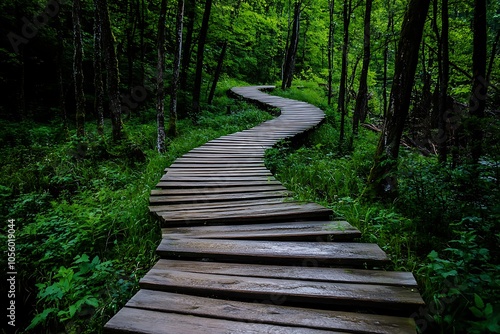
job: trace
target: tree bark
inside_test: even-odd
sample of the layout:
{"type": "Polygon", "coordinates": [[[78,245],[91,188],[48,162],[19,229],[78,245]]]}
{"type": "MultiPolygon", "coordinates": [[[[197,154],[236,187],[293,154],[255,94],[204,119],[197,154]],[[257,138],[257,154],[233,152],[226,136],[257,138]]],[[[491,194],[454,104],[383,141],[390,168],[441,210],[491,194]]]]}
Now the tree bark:
{"type": "Polygon", "coordinates": [[[444,164],[447,160],[447,142],[448,136],[446,126],[447,125],[446,118],[451,107],[448,101],[449,69],[449,9],[448,0],[442,0],[441,23],[442,28],[440,42],[441,61],[440,70],[440,82],[439,107],[438,130],[438,158],[440,163],[444,164]]]}
{"type": "Polygon", "coordinates": [[[469,103],[469,113],[472,117],[470,124],[470,131],[471,135],[470,150],[473,163],[477,163],[482,154],[482,143],[484,135],[481,122],[484,117],[487,94],[486,70],[487,56],[487,17],[486,0],[475,0],[474,13],[473,59],[473,75],[472,92],[469,103]]]}
{"type": "Polygon", "coordinates": [[[334,6],[335,0],[329,0],[329,23],[328,46],[328,105],[332,105],[333,77],[333,57],[334,35],[334,6]]]}
{"type": "Polygon", "coordinates": [[[119,90],[119,75],[118,62],[115,47],[115,39],[112,33],[107,0],[97,0],[99,10],[99,14],[102,24],[101,28],[102,32],[102,41],[104,49],[107,75],[108,92],[112,125],[112,137],[114,141],[118,141],[122,139],[121,101],[119,90]]]}
{"type": "Polygon", "coordinates": [[[349,33],[350,17],[352,6],[352,0],[344,0],[343,15],[343,20],[344,26],[342,56],[341,78],[339,91],[338,104],[338,109],[341,116],[340,128],[339,145],[340,146],[344,140],[345,134],[345,128],[346,106],[345,99],[346,101],[347,79],[347,69],[348,55],[349,33]]]}
{"type": "Polygon", "coordinates": [[[184,5],[184,0],[178,0],[177,18],[176,29],[176,50],[174,56],[173,73],[172,77],[171,98],[170,107],[169,122],[168,137],[175,137],[177,134],[177,129],[176,125],[177,119],[177,98],[179,83],[180,69],[181,65],[182,47],[183,27],[184,5]]]}
{"type": "Polygon", "coordinates": [[[104,131],[104,87],[102,73],[102,22],[99,13],[97,1],[98,0],[94,0],[94,86],[95,90],[94,107],[97,117],[97,130],[99,135],[103,135],[104,131]]]}
{"type": "Polygon", "coordinates": [[[371,170],[368,180],[368,184],[363,196],[372,198],[376,197],[381,198],[391,199],[397,196],[397,181],[395,173],[397,169],[397,164],[400,142],[408,112],[418,59],[420,43],[422,39],[423,29],[431,0],[410,0],[403,22],[395,65],[395,71],[387,114],[384,123],[384,128],[377,147],[374,160],[374,165],[371,170]]]}
{"type": "Polygon", "coordinates": [[[75,89],[76,113],[76,122],[77,136],[81,138],[85,137],[85,97],[83,87],[84,82],[83,67],[83,45],[81,25],[81,0],[73,0],[73,9],[72,13],[73,25],[73,41],[74,47],[73,70],[75,89]]]}
{"type": "Polygon", "coordinates": [[[353,134],[357,135],[358,131],[359,121],[363,122],[366,120],[368,100],[368,94],[367,79],[369,67],[370,59],[370,40],[371,28],[370,30],[371,12],[372,4],[373,0],[366,0],[366,5],[364,23],[364,49],[363,64],[358,93],[356,101],[354,114],[353,119],[353,134]]]}
{"type": "Polygon", "coordinates": [[[211,88],[208,99],[208,104],[211,105],[213,101],[215,94],[216,87],[222,71],[223,64],[227,49],[228,45],[228,41],[226,39],[223,43],[220,54],[218,59],[217,66],[214,76],[213,82],[211,86],[211,88]]]}
{"type": "Polygon", "coordinates": [[[164,83],[165,53],[165,34],[166,16],[167,0],[162,0],[161,5],[158,23],[158,29],[157,52],[158,56],[157,69],[157,76],[156,80],[157,86],[157,102],[156,106],[157,116],[157,149],[160,154],[166,151],[166,146],[165,141],[166,135],[165,128],[164,105],[165,96],[164,83]]]}
{"type": "Polygon", "coordinates": [[[295,4],[293,25],[292,26],[292,32],[289,45],[287,49],[284,67],[283,79],[282,84],[282,89],[284,90],[291,87],[293,79],[296,57],[298,47],[300,28],[301,1],[297,1],[295,4]]]}
{"type": "Polygon", "coordinates": [[[191,59],[191,52],[193,37],[194,26],[196,10],[196,0],[188,0],[185,6],[185,11],[186,31],[185,40],[183,46],[183,53],[181,70],[180,79],[180,90],[187,90],[188,77],[188,73],[191,59]]]}
{"type": "Polygon", "coordinates": [[[198,41],[197,60],[196,71],[193,92],[192,110],[193,116],[195,120],[201,111],[200,101],[201,99],[201,90],[202,82],[203,66],[204,54],[206,39],[208,32],[208,28],[210,16],[212,5],[212,0],[206,0],[202,24],[198,41]]]}

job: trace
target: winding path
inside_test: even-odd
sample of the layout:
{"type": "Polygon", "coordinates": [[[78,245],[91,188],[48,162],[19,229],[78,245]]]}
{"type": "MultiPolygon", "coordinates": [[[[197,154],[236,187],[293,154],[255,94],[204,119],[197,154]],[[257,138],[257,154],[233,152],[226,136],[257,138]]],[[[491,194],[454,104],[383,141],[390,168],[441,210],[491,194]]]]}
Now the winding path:
{"type": "Polygon", "coordinates": [[[256,333],[416,333],[415,324],[409,316],[423,305],[413,274],[405,272],[389,272],[381,270],[389,257],[375,244],[353,242],[361,233],[345,221],[330,221],[332,211],[315,203],[301,203],[294,201],[291,195],[263,165],[264,152],[282,139],[292,137],[314,128],[324,119],[323,111],[309,104],[262,93],[271,86],[232,88],[232,94],[259,104],[281,109],[281,116],[248,130],[221,137],[191,151],[175,161],[167,170],[150,197],[150,211],[157,215],[162,225],[163,239],[156,252],[162,257],[140,282],[141,290],[104,326],[107,333],[160,333],[183,334],[256,333]]]}

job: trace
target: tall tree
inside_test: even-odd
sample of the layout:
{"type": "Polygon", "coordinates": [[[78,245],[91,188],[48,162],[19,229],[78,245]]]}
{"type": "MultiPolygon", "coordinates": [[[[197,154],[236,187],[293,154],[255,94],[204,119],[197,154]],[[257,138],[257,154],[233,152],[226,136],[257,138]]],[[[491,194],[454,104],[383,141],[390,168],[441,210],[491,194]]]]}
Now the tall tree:
{"type": "Polygon", "coordinates": [[[193,91],[192,112],[194,117],[197,117],[201,110],[200,102],[201,96],[201,91],[203,68],[204,55],[207,33],[208,35],[209,22],[212,5],[212,0],[206,0],[205,3],[204,13],[203,17],[202,24],[198,38],[198,42],[197,57],[195,78],[193,91]]]}
{"type": "Polygon", "coordinates": [[[176,50],[174,56],[173,70],[171,91],[170,112],[169,117],[169,121],[168,136],[173,137],[177,135],[177,130],[176,126],[177,118],[177,98],[179,83],[180,69],[181,65],[182,47],[183,26],[184,6],[184,0],[178,0],[178,4],[176,26],[176,50]]]}
{"type": "Polygon", "coordinates": [[[101,21],[102,41],[105,57],[105,65],[107,73],[107,84],[109,101],[111,114],[112,128],[112,138],[116,141],[121,140],[122,136],[121,104],[119,89],[119,72],[115,46],[115,39],[112,32],[107,0],[97,0],[99,15],[101,21]]]}
{"type": "Polygon", "coordinates": [[[333,61],[334,39],[335,24],[334,19],[334,8],[335,0],[329,0],[329,21],[328,44],[328,105],[332,105],[333,83],[333,61]]]}
{"type": "Polygon", "coordinates": [[[349,34],[349,27],[351,18],[352,8],[352,0],[344,0],[343,13],[343,41],[342,54],[341,77],[338,101],[338,109],[341,116],[339,145],[341,145],[344,139],[345,133],[345,118],[347,110],[346,109],[347,74],[348,58],[349,34]]]}
{"type": "Polygon", "coordinates": [[[404,17],[395,64],[395,70],[388,109],[384,122],[384,128],[379,140],[374,160],[374,164],[369,175],[367,187],[363,196],[385,198],[397,195],[397,181],[395,174],[399,152],[400,142],[408,113],[417,65],[420,45],[422,38],[424,26],[431,0],[410,0],[404,17]]]}
{"type": "Polygon", "coordinates": [[[185,7],[185,15],[186,29],[185,40],[183,44],[183,53],[181,70],[180,81],[180,90],[187,90],[188,76],[188,72],[190,64],[191,58],[191,54],[193,38],[194,26],[196,15],[196,0],[187,0],[185,7]]]}
{"type": "Polygon", "coordinates": [[[469,103],[469,112],[472,117],[469,127],[471,134],[470,150],[473,163],[477,163],[482,153],[482,141],[484,136],[481,122],[485,115],[485,111],[487,92],[486,72],[487,60],[487,20],[486,15],[487,13],[486,0],[475,0],[474,4],[474,17],[473,28],[474,32],[473,43],[473,75],[472,92],[469,103]]]}
{"type": "Polygon", "coordinates": [[[302,1],[295,1],[294,16],[292,27],[291,35],[286,54],[284,66],[283,78],[282,85],[282,89],[284,90],[291,87],[292,83],[295,66],[296,56],[298,48],[300,29],[300,21],[301,9],[302,1]]]}
{"type": "Polygon", "coordinates": [[[74,47],[73,70],[75,91],[76,113],[76,121],[77,137],[85,137],[85,100],[84,89],[83,60],[83,44],[81,24],[81,0],[73,0],[73,9],[72,13],[73,25],[73,41],[74,47]]]}
{"type": "Polygon", "coordinates": [[[157,76],[156,80],[157,86],[157,102],[156,106],[157,112],[157,149],[160,154],[166,151],[165,139],[166,137],[165,127],[164,106],[165,95],[164,84],[165,51],[165,33],[167,2],[167,0],[162,0],[161,5],[158,23],[158,29],[157,52],[158,56],[157,69],[157,76]]]}
{"type": "MultiPolygon", "coordinates": [[[[214,75],[213,83],[212,83],[208,98],[208,104],[212,104],[216,89],[222,70],[224,61],[228,47],[229,42],[227,38],[223,41],[220,53],[218,58],[217,65],[214,75]]],[[[230,36],[233,32],[233,24],[235,20],[239,14],[239,10],[242,2],[242,0],[238,0],[236,4],[235,8],[232,12],[231,10],[229,29],[230,36]]]]}
{"type": "Polygon", "coordinates": [[[448,96],[449,74],[450,72],[449,67],[449,7],[448,0],[442,0],[441,19],[441,35],[438,40],[439,46],[438,50],[439,66],[439,89],[440,91],[439,96],[438,131],[439,135],[438,140],[438,155],[440,163],[445,163],[447,159],[447,138],[446,119],[448,111],[450,108],[448,96]]]}
{"type": "Polygon", "coordinates": [[[370,41],[371,31],[370,26],[371,18],[372,4],[373,0],[366,0],[366,4],[364,22],[364,41],[363,64],[355,107],[353,119],[353,134],[357,135],[358,131],[359,121],[364,122],[366,118],[367,113],[368,99],[368,91],[367,80],[370,61],[370,41]]]}
{"type": "Polygon", "coordinates": [[[101,19],[99,15],[97,0],[94,0],[94,86],[95,92],[94,107],[97,117],[97,128],[98,134],[103,135],[104,131],[104,88],[102,72],[102,29],[101,31],[102,24],[101,19]]]}

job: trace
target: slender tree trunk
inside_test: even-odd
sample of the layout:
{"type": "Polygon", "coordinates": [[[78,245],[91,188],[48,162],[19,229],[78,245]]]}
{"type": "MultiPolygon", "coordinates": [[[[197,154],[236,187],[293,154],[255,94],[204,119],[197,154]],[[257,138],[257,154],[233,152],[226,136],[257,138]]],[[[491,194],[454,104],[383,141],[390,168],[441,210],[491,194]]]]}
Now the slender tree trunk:
{"type": "Polygon", "coordinates": [[[374,160],[374,164],[369,175],[367,187],[363,195],[369,197],[392,198],[397,195],[397,180],[395,174],[399,152],[400,142],[409,108],[413,84],[418,61],[419,49],[422,38],[423,30],[431,0],[410,0],[403,22],[395,65],[395,71],[390,98],[390,102],[384,124],[384,128],[378,144],[374,160]]]}
{"type": "Polygon", "coordinates": [[[81,26],[80,19],[81,21],[81,4],[80,0],[73,0],[73,10],[72,14],[73,22],[73,27],[74,39],[73,37],[74,47],[73,70],[75,89],[76,113],[76,122],[77,136],[81,138],[85,136],[85,97],[83,87],[84,82],[83,69],[83,44],[81,26]]]}
{"type": "MultiPolygon", "coordinates": [[[[208,104],[212,104],[216,89],[222,70],[225,57],[229,43],[227,39],[223,43],[221,51],[219,55],[216,70],[214,74],[214,77],[208,99],[208,104]]],[[[232,34],[233,32],[234,21],[235,21],[239,14],[239,10],[242,2],[242,0],[238,0],[235,7],[230,16],[230,22],[229,33],[232,34]]]]}
{"type": "Polygon", "coordinates": [[[297,1],[295,4],[294,15],[291,38],[286,54],[286,58],[284,66],[284,72],[282,84],[282,89],[284,90],[291,87],[292,84],[294,71],[299,39],[300,29],[301,1],[297,1]]]}
{"type": "Polygon", "coordinates": [[[57,60],[57,72],[59,100],[60,116],[62,120],[64,129],[66,134],[68,134],[68,125],[66,105],[66,98],[64,80],[64,40],[62,23],[60,16],[57,19],[57,36],[58,40],[57,53],[58,51],[57,60]]]}
{"type": "Polygon", "coordinates": [[[94,86],[95,90],[94,109],[96,113],[97,117],[97,130],[99,135],[104,135],[104,88],[102,72],[102,30],[101,32],[102,22],[99,13],[98,7],[97,0],[94,0],[94,69],[94,86]]]}
{"type": "Polygon", "coordinates": [[[449,9],[448,0],[442,0],[441,23],[442,31],[440,41],[441,62],[440,81],[439,107],[438,130],[438,154],[439,162],[444,164],[447,160],[447,142],[448,136],[446,126],[446,118],[451,106],[449,105],[448,100],[449,70],[449,9]]]}
{"type": "Polygon", "coordinates": [[[358,131],[359,121],[363,122],[366,120],[368,100],[368,94],[367,79],[369,67],[370,59],[370,40],[371,28],[370,30],[371,12],[372,4],[373,0],[366,0],[366,5],[364,23],[364,51],[363,64],[359,87],[358,93],[356,101],[353,122],[353,134],[357,135],[358,131]]]}
{"type": "Polygon", "coordinates": [[[469,103],[469,112],[472,117],[470,124],[471,135],[470,150],[473,163],[477,163],[482,154],[482,143],[484,134],[482,127],[482,119],[484,118],[487,94],[486,70],[487,56],[487,17],[486,0],[475,0],[474,13],[473,63],[473,77],[472,92],[469,103]]]}
{"type": "Polygon", "coordinates": [[[180,80],[180,90],[187,90],[188,77],[188,73],[191,59],[191,50],[193,38],[194,24],[195,20],[196,8],[196,0],[188,0],[185,5],[185,11],[186,31],[185,40],[183,44],[183,53],[181,69],[180,80]]]}
{"type": "Polygon", "coordinates": [[[218,59],[217,66],[214,76],[213,82],[211,88],[208,99],[208,104],[212,104],[215,93],[216,87],[220,77],[220,75],[222,71],[223,63],[226,53],[228,45],[228,41],[226,39],[223,43],[221,51],[218,59]]]}
{"type": "Polygon", "coordinates": [[[180,69],[181,65],[182,47],[183,27],[184,5],[184,0],[178,0],[177,18],[176,29],[176,51],[174,57],[173,71],[172,80],[171,95],[170,110],[169,125],[168,134],[169,137],[175,137],[177,134],[176,121],[177,123],[177,98],[179,83],[180,69]]]}
{"type": "Polygon", "coordinates": [[[122,137],[121,103],[119,88],[119,75],[118,62],[115,47],[115,39],[112,33],[107,0],[97,0],[99,10],[99,14],[102,24],[101,28],[102,34],[102,44],[104,48],[105,58],[105,62],[107,74],[108,94],[110,103],[110,107],[112,126],[112,137],[114,141],[119,141],[122,137]]]}
{"type": "Polygon", "coordinates": [[[334,36],[334,6],[335,0],[329,0],[329,23],[328,46],[328,105],[332,105],[333,75],[333,58],[334,36]]]}
{"type": "Polygon", "coordinates": [[[157,52],[158,56],[157,69],[157,106],[156,104],[157,112],[157,149],[160,154],[166,151],[166,146],[165,141],[166,135],[165,128],[164,105],[165,96],[164,83],[165,53],[165,33],[167,0],[162,0],[161,3],[160,13],[158,23],[158,29],[157,52]]]}
{"type": "Polygon", "coordinates": [[[194,118],[197,118],[201,110],[200,102],[201,98],[201,89],[202,83],[203,65],[204,55],[206,39],[208,33],[208,29],[209,21],[212,5],[212,0],[206,0],[202,24],[199,36],[198,44],[197,57],[197,61],[195,78],[193,92],[192,110],[194,118]]]}
{"type": "Polygon", "coordinates": [[[339,94],[338,101],[338,109],[341,116],[340,128],[339,147],[344,140],[345,134],[346,101],[347,79],[348,46],[349,42],[349,33],[350,17],[352,5],[352,0],[344,0],[343,15],[344,27],[342,57],[341,79],[340,84],[339,94]]]}

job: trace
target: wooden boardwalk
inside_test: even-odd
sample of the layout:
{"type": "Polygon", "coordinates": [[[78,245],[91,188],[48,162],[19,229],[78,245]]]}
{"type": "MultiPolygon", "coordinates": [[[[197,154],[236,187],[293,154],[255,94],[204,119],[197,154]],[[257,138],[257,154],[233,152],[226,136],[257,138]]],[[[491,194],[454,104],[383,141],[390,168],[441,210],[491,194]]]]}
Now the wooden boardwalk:
{"type": "Polygon", "coordinates": [[[301,203],[294,201],[291,195],[263,165],[264,152],[283,138],[289,138],[315,127],[324,119],[323,112],[310,104],[268,95],[260,91],[270,86],[233,88],[232,93],[248,100],[280,109],[281,115],[256,127],[211,141],[176,160],[166,171],[150,198],[150,211],[158,216],[163,228],[163,239],[157,250],[161,258],[140,282],[141,290],[104,326],[108,333],[167,333],[174,334],[265,333],[416,333],[415,325],[409,315],[423,305],[413,274],[406,272],[388,272],[381,269],[388,260],[387,255],[375,244],[353,242],[361,233],[345,221],[331,221],[332,210],[313,203],[301,203]]]}

